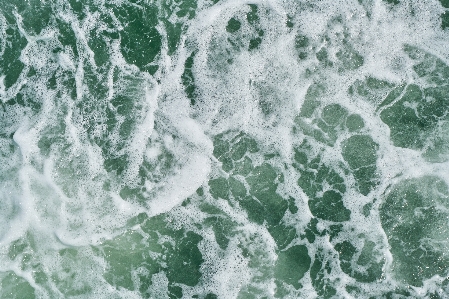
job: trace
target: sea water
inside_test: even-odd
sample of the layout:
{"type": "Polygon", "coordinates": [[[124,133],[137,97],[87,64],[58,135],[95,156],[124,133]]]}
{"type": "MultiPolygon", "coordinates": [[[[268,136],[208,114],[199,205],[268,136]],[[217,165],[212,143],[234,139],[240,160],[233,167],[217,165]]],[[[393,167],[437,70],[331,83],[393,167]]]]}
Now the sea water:
{"type": "Polygon", "coordinates": [[[360,0],[2,0],[0,10],[0,298],[400,298],[449,298],[449,0],[360,0]]]}

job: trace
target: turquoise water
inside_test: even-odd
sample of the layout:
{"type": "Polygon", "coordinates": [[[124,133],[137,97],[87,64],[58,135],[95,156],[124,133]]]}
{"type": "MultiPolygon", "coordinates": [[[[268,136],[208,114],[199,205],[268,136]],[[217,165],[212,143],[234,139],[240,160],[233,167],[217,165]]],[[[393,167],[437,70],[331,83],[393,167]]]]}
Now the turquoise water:
{"type": "Polygon", "coordinates": [[[239,298],[449,298],[449,28],[449,0],[410,1],[402,0],[243,1],[233,0],[3,0],[0,7],[0,298],[239,298]]]}

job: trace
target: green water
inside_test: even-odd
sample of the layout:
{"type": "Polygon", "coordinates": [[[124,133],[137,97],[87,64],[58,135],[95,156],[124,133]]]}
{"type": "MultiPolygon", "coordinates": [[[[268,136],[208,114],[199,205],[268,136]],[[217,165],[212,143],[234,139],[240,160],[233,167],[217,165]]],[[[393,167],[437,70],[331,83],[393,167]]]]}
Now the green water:
{"type": "Polygon", "coordinates": [[[3,0],[0,11],[0,298],[32,299],[37,298],[239,298],[449,298],[449,30],[449,0],[411,1],[400,0],[295,1],[155,0],[3,0]]]}

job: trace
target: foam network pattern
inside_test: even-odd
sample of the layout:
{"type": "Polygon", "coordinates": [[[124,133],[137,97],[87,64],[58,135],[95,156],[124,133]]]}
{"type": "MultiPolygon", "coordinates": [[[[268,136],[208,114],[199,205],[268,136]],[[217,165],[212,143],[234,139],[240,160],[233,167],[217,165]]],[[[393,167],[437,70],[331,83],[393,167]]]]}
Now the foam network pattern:
{"type": "Polygon", "coordinates": [[[36,1],[4,0],[0,12],[0,298],[241,298],[449,298],[449,99],[449,4],[448,0],[316,1],[134,0],[98,1],[62,0],[36,1]]]}

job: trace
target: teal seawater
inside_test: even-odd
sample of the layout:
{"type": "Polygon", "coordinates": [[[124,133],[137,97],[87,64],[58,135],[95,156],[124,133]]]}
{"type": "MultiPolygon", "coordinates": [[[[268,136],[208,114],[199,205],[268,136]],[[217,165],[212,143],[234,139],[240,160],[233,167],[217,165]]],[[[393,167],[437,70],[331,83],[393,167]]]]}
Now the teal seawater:
{"type": "Polygon", "coordinates": [[[242,1],[238,0],[3,0],[0,9],[0,298],[239,298],[449,298],[449,0],[242,1]]]}

